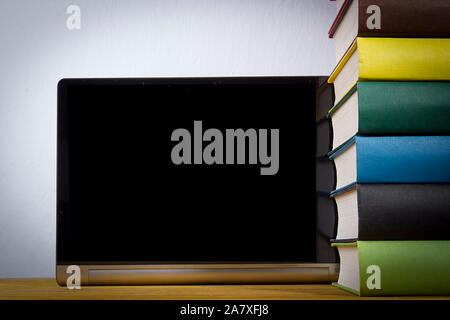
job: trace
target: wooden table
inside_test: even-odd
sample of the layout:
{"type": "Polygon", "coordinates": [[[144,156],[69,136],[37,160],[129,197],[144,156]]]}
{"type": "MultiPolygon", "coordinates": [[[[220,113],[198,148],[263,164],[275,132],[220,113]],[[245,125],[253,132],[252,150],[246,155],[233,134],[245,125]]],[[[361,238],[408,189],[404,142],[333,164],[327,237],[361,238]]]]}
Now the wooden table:
{"type": "Polygon", "coordinates": [[[213,300],[317,300],[391,299],[399,300],[420,299],[441,299],[450,300],[450,296],[444,297],[395,297],[373,298],[362,298],[326,284],[278,285],[217,285],[149,286],[85,286],[78,290],[70,290],[57,284],[54,278],[11,278],[9,279],[0,279],[0,300],[20,299],[25,300],[114,300],[200,300],[204,299],[213,300]]]}

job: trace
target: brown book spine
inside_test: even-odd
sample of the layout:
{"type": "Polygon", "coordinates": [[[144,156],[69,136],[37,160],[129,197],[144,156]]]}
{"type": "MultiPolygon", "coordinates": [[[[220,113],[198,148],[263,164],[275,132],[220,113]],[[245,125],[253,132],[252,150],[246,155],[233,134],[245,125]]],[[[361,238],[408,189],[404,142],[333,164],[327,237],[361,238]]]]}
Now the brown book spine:
{"type": "MultiPolygon", "coordinates": [[[[377,37],[450,37],[450,0],[445,0],[352,0],[358,2],[359,11],[358,22],[358,36],[377,37]],[[378,18],[379,24],[374,26],[373,15],[377,14],[372,7],[368,10],[370,6],[377,6],[376,10],[379,12],[378,18]]],[[[341,10],[335,20],[329,32],[329,36],[333,37],[334,33],[347,12],[347,10],[341,10]]]]}

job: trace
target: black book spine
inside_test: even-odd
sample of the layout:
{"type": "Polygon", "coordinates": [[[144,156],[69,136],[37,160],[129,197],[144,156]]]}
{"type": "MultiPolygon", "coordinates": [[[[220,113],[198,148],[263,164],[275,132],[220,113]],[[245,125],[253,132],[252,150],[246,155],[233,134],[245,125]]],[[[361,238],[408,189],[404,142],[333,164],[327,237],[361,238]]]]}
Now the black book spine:
{"type": "Polygon", "coordinates": [[[450,240],[450,184],[443,183],[437,184],[357,184],[357,194],[359,218],[359,240],[450,240]]]}

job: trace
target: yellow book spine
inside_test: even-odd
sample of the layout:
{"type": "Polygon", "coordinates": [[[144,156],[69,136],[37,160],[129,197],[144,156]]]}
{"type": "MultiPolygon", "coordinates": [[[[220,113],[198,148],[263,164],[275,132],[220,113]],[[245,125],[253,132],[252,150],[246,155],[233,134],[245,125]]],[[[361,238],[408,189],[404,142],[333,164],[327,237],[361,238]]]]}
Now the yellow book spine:
{"type": "Polygon", "coordinates": [[[357,46],[359,58],[359,80],[450,80],[450,39],[438,38],[431,39],[415,38],[367,38],[357,37],[357,46]]]}
{"type": "Polygon", "coordinates": [[[351,45],[342,58],[337,65],[328,79],[327,83],[333,83],[338,74],[340,73],[344,66],[350,58],[355,52],[357,47],[357,42],[358,41],[354,40],[351,45]]]}

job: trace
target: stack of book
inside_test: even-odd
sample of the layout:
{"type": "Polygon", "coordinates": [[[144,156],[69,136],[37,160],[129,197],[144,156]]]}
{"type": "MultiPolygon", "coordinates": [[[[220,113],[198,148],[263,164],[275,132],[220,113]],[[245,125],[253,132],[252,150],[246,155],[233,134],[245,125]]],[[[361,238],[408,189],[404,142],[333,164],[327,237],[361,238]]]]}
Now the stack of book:
{"type": "Polygon", "coordinates": [[[334,84],[335,102],[327,115],[332,125],[332,145],[328,156],[335,164],[335,188],[330,194],[336,203],[338,220],[336,238],[331,242],[338,250],[341,263],[339,279],[336,286],[360,295],[450,295],[450,38],[450,1],[396,0],[338,0],[338,13],[329,33],[336,45],[336,67],[327,81],[334,84]]]}
{"type": "Polygon", "coordinates": [[[317,262],[328,263],[337,261],[337,249],[330,247],[330,239],[334,238],[336,234],[336,206],[333,199],[329,197],[330,192],[334,190],[335,184],[335,170],[333,162],[328,160],[327,152],[331,151],[332,139],[332,132],[331,121],[327,116],[328,112],[334,103],[334,92],[333,85],[327,82],[328,77],[319,77],[316,89],[317,94],[316,99],[316,198],[316,249],[316,256],[317,262]]]}

